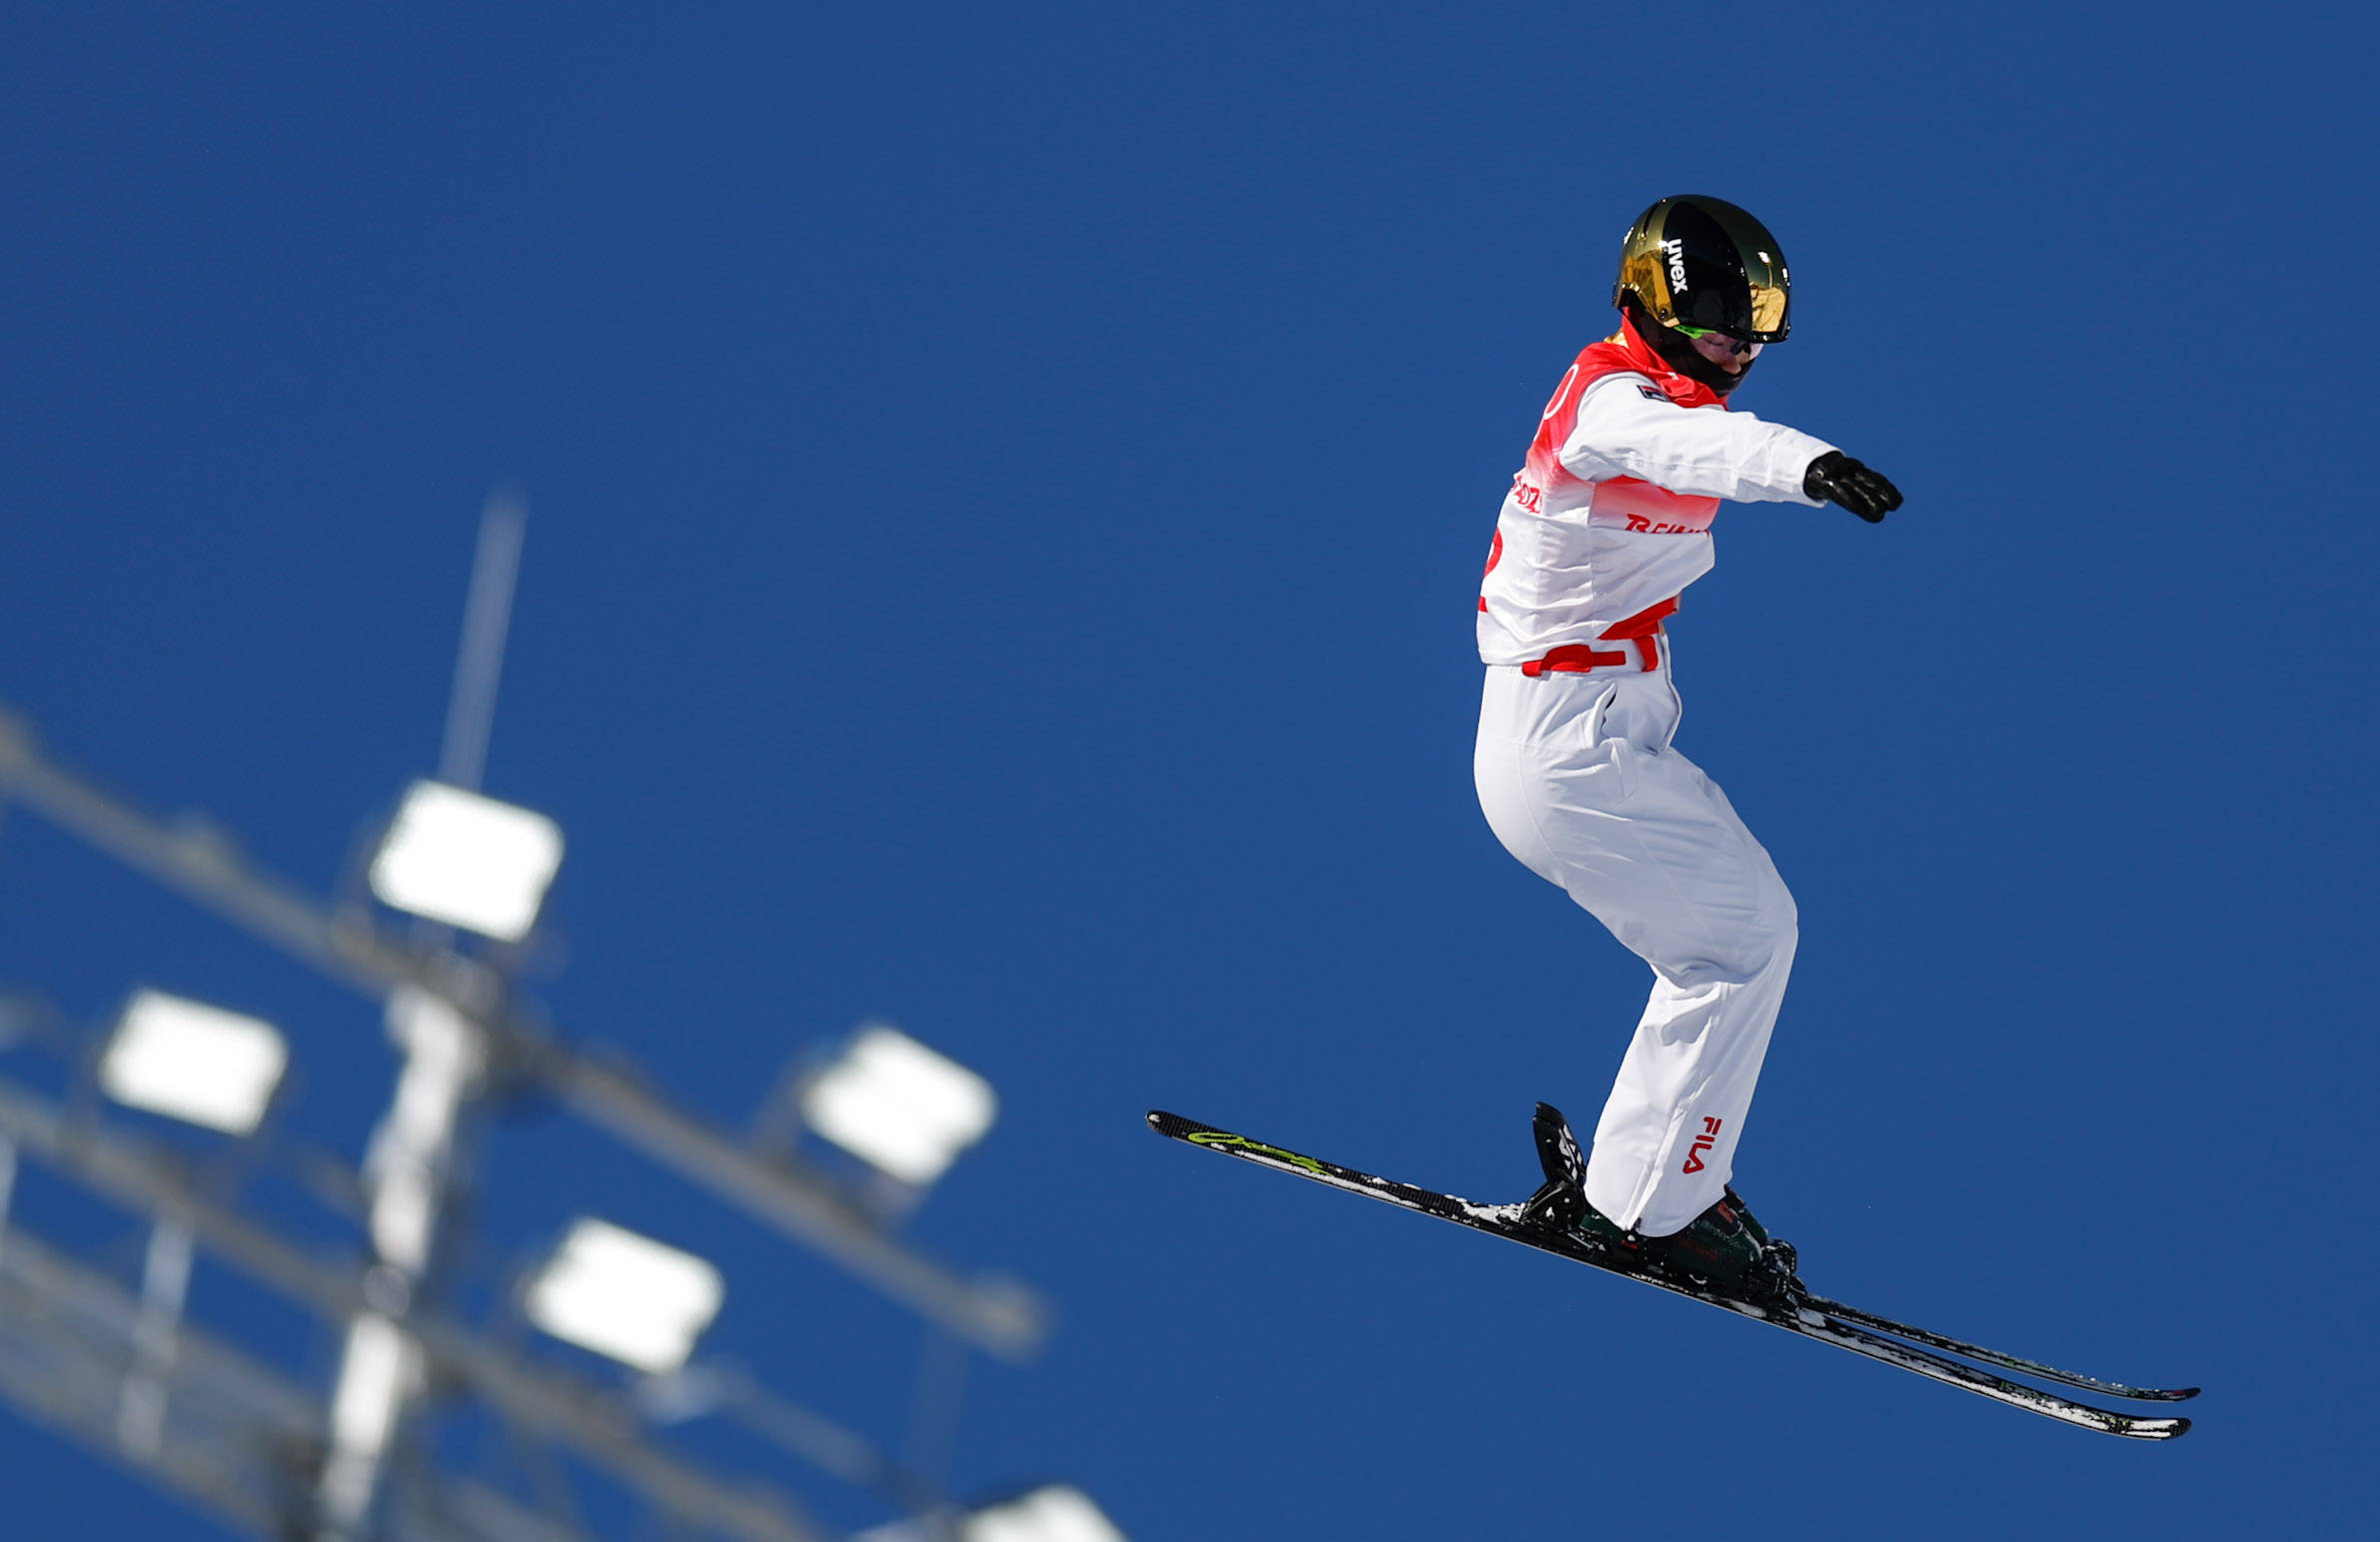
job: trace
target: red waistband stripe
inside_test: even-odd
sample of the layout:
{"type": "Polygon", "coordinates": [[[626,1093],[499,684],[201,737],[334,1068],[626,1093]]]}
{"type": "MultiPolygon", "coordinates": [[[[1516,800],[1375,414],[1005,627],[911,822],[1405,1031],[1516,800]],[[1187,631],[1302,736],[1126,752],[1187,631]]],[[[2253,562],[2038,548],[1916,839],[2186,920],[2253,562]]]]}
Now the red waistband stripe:
{"type": "MultiPolygon", "coordinates": [[[[1658,643],[1666,619],[1677,612],[1680,600],[1675,596],[1611,626],[1598,635],[1598,641],[1634,642],[1641,658],[1640,672],[1656,671],[1660,663],[1658,643]]],[[[1597,651],[1589,644],[1574,644],[1554,649],[1541,659],[1521,664],[1522,674],[1533,679],[1548,673],[1588,674],[1599,668],[1626,666],[1629,656],[1626,651],[1597,651]]]]}

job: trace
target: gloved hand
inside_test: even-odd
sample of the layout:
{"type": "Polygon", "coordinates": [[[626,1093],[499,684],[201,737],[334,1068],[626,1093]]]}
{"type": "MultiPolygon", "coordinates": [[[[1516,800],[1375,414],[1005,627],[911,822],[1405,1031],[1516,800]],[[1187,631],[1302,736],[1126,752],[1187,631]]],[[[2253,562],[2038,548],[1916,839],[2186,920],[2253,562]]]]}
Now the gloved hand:
{"type": "Polygon", "coordinates": [[[1814,458],[1805,471],[1803,489],[1807,496],[1841,505],[1866,522],[1876,523],[1902,504],[1902,497],[1886,478],[1836,450],[1814,458]]]}

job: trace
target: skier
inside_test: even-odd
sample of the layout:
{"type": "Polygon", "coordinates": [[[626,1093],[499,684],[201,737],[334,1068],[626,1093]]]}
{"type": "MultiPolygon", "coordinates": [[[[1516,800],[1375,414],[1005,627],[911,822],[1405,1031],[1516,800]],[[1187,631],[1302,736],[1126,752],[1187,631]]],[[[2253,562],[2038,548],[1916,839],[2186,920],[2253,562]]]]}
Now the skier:
{"type": "Polygon", "coordinates": [[[1627,232],[1612,303],[1624,313],[1618,333],[1583,350],[1556,390],[1501,511],[1479,603],[1478,638],[1486,675],[1474,770],[1481,805],[1500,842],[1533,871],[1562,887],[1653,968],[1657,981],[1594,1134],[1577,1231],[1724,1286],[1792,1265],[1729,1187],[1735,1152],[1796,947],[1796,907],[1773,863],[1714,782],[1671,745],[1681,712],[1666,627],[1684,589],[1713,566],[1712,521],[1722,500],[1837,504],[1873,524],[1902,502],[1889,481],[1817,438],[1726,408],[1765,347],[1788,336],[1788,272],[1777,240],[1744,209],[1712,197],[1680,196],[1658,201],[1627,232]]]}

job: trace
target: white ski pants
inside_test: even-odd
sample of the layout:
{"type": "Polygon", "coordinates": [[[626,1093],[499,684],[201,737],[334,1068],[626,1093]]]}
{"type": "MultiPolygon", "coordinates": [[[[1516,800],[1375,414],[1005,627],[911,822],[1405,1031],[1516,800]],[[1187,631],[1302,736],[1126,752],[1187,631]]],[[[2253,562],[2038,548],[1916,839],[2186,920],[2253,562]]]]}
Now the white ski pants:
{"type": "Polygon", "coordinates": [[[1708,775],[1669,746],[1681,712],[1665,656],[1658,670],[1525,676],[1519,667],[1488,668],[1475,761],[1477,789],[1489,823],[1506,848],[1538,874],[1562,886],[1656,972],[1655,985],[1597,1127],[1588,1166],[1587,1197],[1608,1218],[1656,1237],[1679,1231],[1722,1196],[1798,940],[1794,903],[1767,853],[1708,775]]]}

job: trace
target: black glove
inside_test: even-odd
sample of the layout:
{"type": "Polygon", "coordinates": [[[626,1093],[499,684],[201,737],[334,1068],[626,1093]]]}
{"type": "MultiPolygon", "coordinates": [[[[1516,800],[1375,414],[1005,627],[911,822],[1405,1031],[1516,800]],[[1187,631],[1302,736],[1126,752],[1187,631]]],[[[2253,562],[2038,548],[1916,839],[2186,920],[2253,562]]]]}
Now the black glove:
{"type": "Polygon", "coordinates": [[[1903,502],[1900,494],[1885,477],[1837,451],[1830,451],[1814,459],[1805,470],[1803,489],[1808,497],[1837,503],[1868,523],[1877,523],[1903,502]]]}

